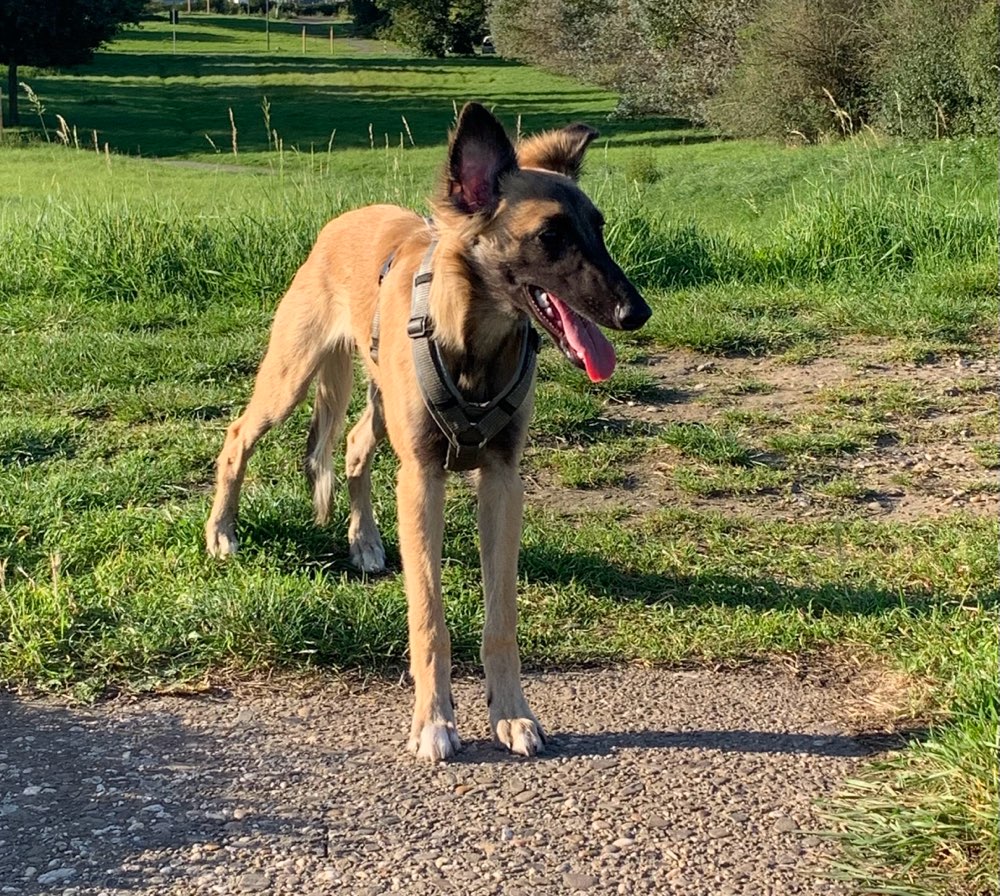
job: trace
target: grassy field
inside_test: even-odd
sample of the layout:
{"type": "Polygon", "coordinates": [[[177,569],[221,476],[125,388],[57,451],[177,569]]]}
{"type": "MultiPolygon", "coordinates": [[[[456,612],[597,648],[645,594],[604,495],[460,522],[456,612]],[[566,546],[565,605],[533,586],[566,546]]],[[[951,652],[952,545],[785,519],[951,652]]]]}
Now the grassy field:
{"type": "MultiPolygon", "coordinates": [[[[233,563],[211,563],[201,549],[213,464],[226,425],[247,399],[274,306],[324,220],[349,207],[385,199],[421,208],[434,182],[454,104],[473,96],[493,103],[513,130],[586,119],[605,134],[591,152],[584,185],[606,213],[611,249],[647,294],[655,315],[644,331],[615,339],[625,364],[605,386],[593,387],[546,348],[527,468],[529,498],[521,566],[521,641],[529,667],[598,662],[738,663],[776,656],[849,655],[904,676],[910,686],[893,711],[933,722],[928,735],[845,791],[832,811],[847,846],[845,873],[884,893],[995,893],[995,676],[997,412],[990,371],[995,335],[997,230],[996,141],[893,145],[874,138],[807,149],[715,140],[674,123],[609,120],[614,96],[496,59],[425,61],[338,34],[332,58],[321,28],[302,57],[300,26],[276,26],[268,54],[257,22],[207,17],[184,20],[174,47],[168,25],[149,23],[73,74],[25,73],[54,132],[57,112],[70,124],[69,148],[10,133],[0,151],[0,540],[0,678],[9,683],[91,696],[113,689],[156,688],[226,670],[253,672],[277,666],[394,671],[406,664],[405,610],[399,574],[365,582],[346,560],[346,496],[339,493],[328,532],[315,528],[299,471],[308,414],[304,408],[262,445],[250,466],[240,524],[242,553],[233,563]],[[947,449],[967,457],[963,504],[941,500],[918,467],[947,449]],[[909,516],[870,509],[895,506],[894,489],[926,498],[909,516]],[[670,379],[677,359],[690,359],[691,380],[670,379]],[[238,129],[233,152],[228,109],[238,129]]],[[[482,616],[472,493],[459,479],[449,493],[444,580],[456,661],[474,665],[482,616]]],[[[383,451],[375,468],[376,509],[397,571],[392,458],[383,451]]]]}

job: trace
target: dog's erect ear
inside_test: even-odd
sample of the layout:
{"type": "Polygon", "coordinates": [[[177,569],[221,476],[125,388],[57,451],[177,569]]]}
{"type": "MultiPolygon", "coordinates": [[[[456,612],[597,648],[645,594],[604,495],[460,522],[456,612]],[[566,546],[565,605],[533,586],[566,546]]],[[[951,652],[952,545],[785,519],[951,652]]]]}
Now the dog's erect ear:
{"type": "Polygon", "coordinates": [[[526,139],[520,142],[517,147],[517,157],[521,166],[527,168],[539,168],[563,174],[574,179],[579,178],[584,155],[589,144],[599,135],[598,131],[582,123],[576,123],[559,130],[548,131],[526,139]]]}
{"type": "Polygon", "coordinates": [[[511,142],[499,121],[484,107],[477,103],[467,103],[460,113],[457,126],[450,141],[447,173],[447,198],[454,208],[465,214],[494,211],[499,200],[499,183],[503,176],[517,169],[517,157],[511,142]]]}

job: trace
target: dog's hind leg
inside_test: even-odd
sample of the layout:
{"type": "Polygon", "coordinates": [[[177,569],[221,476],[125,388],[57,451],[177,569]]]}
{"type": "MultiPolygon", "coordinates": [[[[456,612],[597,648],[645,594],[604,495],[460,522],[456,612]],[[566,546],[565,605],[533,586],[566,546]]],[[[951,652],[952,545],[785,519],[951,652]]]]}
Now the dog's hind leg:
{"type": "Polygon", "coordinates": [[[295,303],[285,304],[293,296],[291,292],[278,308],[269,345],[258,372],[252,396],[246,410],[228,429],[226,439],[217,461],[216,490],[212,509],[205,530],[207,551],[216,557],[234,553],[238,546],[235,530],[240,491],[248,461],[259,439],[274,426],[282,423],[304,398],[324,352],[324,337],[316,323],[300,313],[295,303]]]}
{"type": "Polygon", "coordinates": [[[456,725],[450,685],[451,661],[450,637],[446,626],[441,590],[441,560],[443,529],[444,470],[429,469],[412,458],[401,461],[398,478],[397,495],[399,518],[399,538],[404,570],[404,580],[407,599],[411,673],[414,681],[415,701],[409,748],[419,757],[435,761],[450,758],[460,746],[456,725]]]}
{"type": "Polygon", "coordinates": [[[507,463],[498,462],[483,467],[478,476],[478,521],[482,570],[485,596],[485,618],[481,655],[484,667],[490,723],[495,740],[516,754],[533,755],[543,750],[545,740],[543,731],[524,697],[520,679],[520,661],[516,638],[517,618],[517,569],[523,510],[523,483],[515,467],[507,463]]]}
{"type": "Polygon", "coordinates": [[[369,383],[367,405],[361,417],[348,435],[345,464],[350,501],[349,547],[352,563],[360,570],[370,573],[381,572],[385,567],[385,552],[372,509],[371,498],[371,465],[375,450],[386,434],[381,394],[373,383],[369,383]]]}
{"type": "Polygon", "coordinates": [[[325,356],[317,371],[314,407],[307,442],[304,470],[312,492],[316,523],[323,525],[329,520],[330,503],[334,482],[332,460],[332,447],[340,435],[350,400],[353,381],[353,364],[351,352],[347,346],[338,346],[325,356]]]}

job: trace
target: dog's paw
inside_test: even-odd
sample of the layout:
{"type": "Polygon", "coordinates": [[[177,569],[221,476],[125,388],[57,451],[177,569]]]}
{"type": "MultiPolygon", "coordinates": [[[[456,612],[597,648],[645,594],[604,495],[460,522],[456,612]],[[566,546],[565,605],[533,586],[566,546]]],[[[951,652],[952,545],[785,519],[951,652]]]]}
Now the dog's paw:
{"type": "Polygon", "coordinates": [[[453,722],[428,722],[419,727],[415,725],[407,748],[419,758],[437,762],[453,757],[461,747],[461,742],[453,722]]]}
{"type": "Polygon", "coordinates": [[[206,529],[206,549],[210,556],[222,558],[235,554],[238,549],[238,541],[235,534],[235,530],[231,527],[219,526],[209,523],[206,529]]]}
{"type": "Polygon", "coordinates": [[[502,718],[496,722],[494,733],[496,741],[514,754],[532,756],[544,751],[545,741],[544,731],[535,718],[502,718]]]}
{"type": "Polygon", "coordinates": [[[376,530],[374,533],[359,534],[349,540],[349,553],[352,564],[361,571],[367,573],[379,573],[385,571],[385,551],[379,534],[376,530]]]}

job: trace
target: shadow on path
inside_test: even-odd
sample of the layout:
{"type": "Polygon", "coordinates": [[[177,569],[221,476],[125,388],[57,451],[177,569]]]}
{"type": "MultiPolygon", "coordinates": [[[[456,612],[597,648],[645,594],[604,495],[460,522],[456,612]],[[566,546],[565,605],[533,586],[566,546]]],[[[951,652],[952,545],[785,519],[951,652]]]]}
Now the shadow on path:
{"type": "MultiPolygon", "coordinates": [[[[240,729],[193,730],[176,714],[153,702],[141,704],[141,714],[120,714],[104,705],[96,708],[73,709],[24,700],[0,690],[0,874],[0,882],[22,894],[47,893],[66,887],[133,889],[159,885],[168,892],[167,852],[212,844],[244,827],[233,815],[236,805],[228,792],[246,772],[246,754],[236,748],[240,729]]],[[[253,835],[295,823],[280,803],[280,811],[256,810],[253,835]]],[[[188,871],[197,870],[198,860],[187,857],[188,871]]]]}
{"type": "MultiPolygon", "coordinates": [[[[907,741],[925,736],[922,728],[904,733],[875,733],[858,735],[775,732],[752,730],[639,731],[587,733],[561,732],[548,738],[545,752],[536,757],[534,761],[558,760],[565,757],[607,756],[619,750],[689,750],[752,754],[804,754],[823,757],[866,758],[903,747],[907,741]]],[[[466,741],[461,753],[452,761],[457,764],[485,764],[518,761],[486,738],[466,741]]]]}

